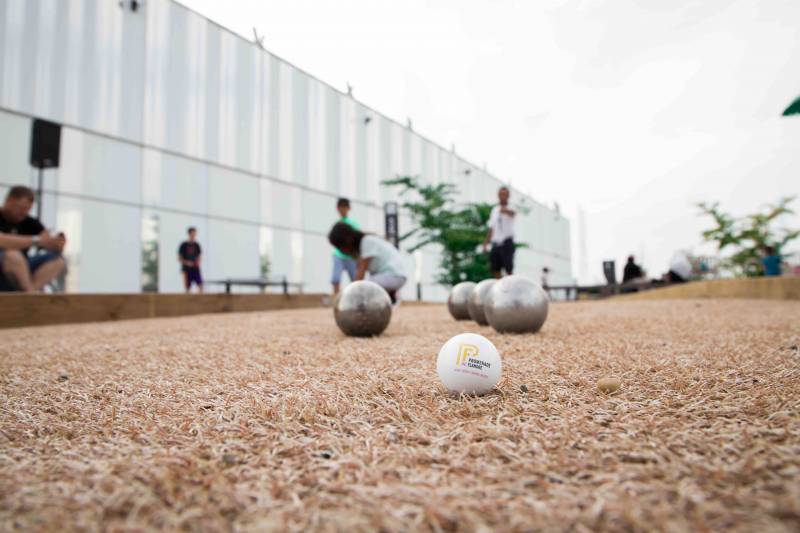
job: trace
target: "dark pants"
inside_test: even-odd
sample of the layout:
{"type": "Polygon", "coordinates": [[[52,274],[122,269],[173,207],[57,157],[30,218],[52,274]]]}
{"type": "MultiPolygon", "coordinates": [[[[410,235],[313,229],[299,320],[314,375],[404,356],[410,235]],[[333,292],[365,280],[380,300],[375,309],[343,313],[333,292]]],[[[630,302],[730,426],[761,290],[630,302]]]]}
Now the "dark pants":
{"type": "Polygon", "coordinates": [[[684,283],[688,281],[678,274],[671,270],[668,273],[668,277],[670,282],[673,283],[684,283]]]}
{"type": "Polygon", "coordinates": [[[183,271],[185,276],[184,281],[185,287],[188,291],[193,283],[201,287],[202,287],[203,283],[201,272],[199,268],[191,268],[187,267],[183,269],[183,271]]]}
{"type": "Polygon", "coordinates": [[[499,244],[493,243],[490,253],[490,265],[492,273],[498,273],[505,269],[506,274],[513,274],[514,264],[515,245],[513,239],[509,238],[499,244]]]}

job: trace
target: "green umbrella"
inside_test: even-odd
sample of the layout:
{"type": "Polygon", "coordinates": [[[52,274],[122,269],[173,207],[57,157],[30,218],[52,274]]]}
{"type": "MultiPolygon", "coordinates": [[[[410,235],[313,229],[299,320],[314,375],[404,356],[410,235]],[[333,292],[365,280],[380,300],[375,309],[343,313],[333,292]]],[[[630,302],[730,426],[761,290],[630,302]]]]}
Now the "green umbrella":
{"type": "Polygon", "coordinates": [[[800,97],[798,97],[789,105],[783,113],[783,116],[787,116],[796,114],[800,114],[800,97]]]}

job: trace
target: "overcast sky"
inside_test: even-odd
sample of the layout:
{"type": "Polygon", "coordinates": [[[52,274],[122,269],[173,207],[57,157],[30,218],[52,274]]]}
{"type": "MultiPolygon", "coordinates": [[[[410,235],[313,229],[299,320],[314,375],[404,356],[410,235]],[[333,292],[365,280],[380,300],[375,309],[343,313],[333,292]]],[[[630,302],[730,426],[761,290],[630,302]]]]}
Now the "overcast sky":
{"type": "MultiPolygon", "coordinates": [[[[270,51],[344,91],[349,81],[357,99],[400,121],[411,116],[415,130],[445,146],[454,143],[458,152],[545,203],[558,202],[572,223],[573,273],[583,282],[600,281],[602,259],[616,259],[620,265],[633,252],[652,276],[666,271],[671,254],[678,248],[704,252],[699,233],[709,224],[697,216],[694,202],[718,201],[737,214],[748,213],[784,195],[800,193],[800,118],[780,118],[780,113],[800,92],[800,0],[403,0],[226,0],[181,0],[185,4],[250,39],[254,24],[265,37],[264,45],[270,51]],[[585,213],[586,256],[581,251],[578,209],[585,213]]],[[[800,216],[785,222],[800,226],[800,216]]]]}

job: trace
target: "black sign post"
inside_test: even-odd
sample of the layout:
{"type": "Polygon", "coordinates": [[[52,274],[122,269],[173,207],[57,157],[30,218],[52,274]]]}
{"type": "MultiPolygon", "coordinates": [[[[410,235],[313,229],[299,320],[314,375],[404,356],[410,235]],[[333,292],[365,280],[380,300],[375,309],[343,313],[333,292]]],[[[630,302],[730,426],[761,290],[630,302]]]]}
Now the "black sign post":
{"type": "Polygon", "coordinates": [[[603,269],[604,275],[609,285],[616,285],[617,281],[616,280],[615,261],[611,260],[603,261],[603,269]]]}
{"type": "Polygon", "coordinates": [[[61,128],[60,124],[55,123],[39,119],[35,119],[32,124],[30,164],[34,167],[39,169],[38,175],[37,196],[37,218],[41,218],[42,213],[43,195],[43,172],[45,168],[55,168],[59,167],[60,146],[61,128]]]}
{"type": "Polygon", "coordinates": [[[398,211],[398,204],[395,202],[388,202],[384,204],[385,222],[385,231],[386,239],[390,242],[397,248],[399,247],[398,211]]]}

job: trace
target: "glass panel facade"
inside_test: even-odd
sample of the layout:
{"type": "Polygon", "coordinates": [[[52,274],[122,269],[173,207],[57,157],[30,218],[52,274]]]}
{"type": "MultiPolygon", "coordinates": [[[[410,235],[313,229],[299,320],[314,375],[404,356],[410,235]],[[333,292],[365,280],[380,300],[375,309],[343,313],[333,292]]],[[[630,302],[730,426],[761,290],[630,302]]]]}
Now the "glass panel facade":
{"type": "MultiPolygon", "coordinates": [[[[36,185],[36,173],[29,165],[31,123],[37,117],[62,123],[61,166],[45,172],[44,222],[67,233],[68,291],[94,292],[183,291],[176,251],[189,226],[197,227],[206,279],[269,275],[304,282],[306,292],[328,292],[331,254],[325,235],[337,217],[334,204],[340,195],[352,199],[352,215],[366,231],[384,234],[383,202],[396,200],[396,192],[379,184],[385,179],[412,173],[431,183],[457,183],[461,201],[494,201],[499,179],[397,123],[173,1],[147,0],[137,12],[98,0],[3,0],[0,6],[0,194],[13,184],[36,185]]],[[[531,211],[519,220],[519,235],[531,248],[520,251],[518,263],[535,278],[542,265],[551,266],[553,283],[570,280],[569,222],[530,198],[531,211]]],[[[447,291],[435,285],[438,251],[431,249],[404,258],[410,281],[402,297],[416,298],[415,280],[419,277],[425,298],[443,299],[447,291]]],[[[400,232],[409,230],[410,218],[401,212],[400,232]]]]}
{"type": "Polygon", "coordinates": [[[208,223],[208,236],[205,242],[201,241],[204,250],[203,257],[204,276],[209,279],[238,278],[254,278],[260,276],[260,261],[259,257],[260,243],[260,229],[258,225],[211,219],[208,223]]]}
{"type": "Polygon", "coordinates": [[[271,265],[272,275],[278,279],[282,279],[285,275],[289,280],[294,280],[292,273],[293,265],[291,241],[291,231],[284,229],[274,229],[272,236],[272,247],[273,253],[271,261],[271,265]]]}
{"type": "Polygon", "coordinates": [[[135,204],[141,204],[142,151],[139,147],[126,143],[122,143],[106,137],[88,134],[64,127],[61,137],[61,153],[57,189],[61,193],[135,204]]]}
{"type": "Polygon", "coordinates": [[[58,199],[57,228],[66,234],[68,243],[65,253],[69,270],[67,277],[67,290],[78,292],[99,292],[122,293],[139,292],[141,288],[141,234],[142,224],[140,208],[60,195],[58,199]]]}
{"type": "MultiPolygon", "coordinates": [[[[302,227],[305,232],[321,235],[326,235],[339,216],[336,210],[336,206],[337,198],[333,196],[306,190],[302,192],[302,204],[303,222],[302,227]]],[[[354,219],[360,206],[356,205],[353,211],[354,219]]]]}
{"type": "Polygon", "coordinates": [[[144,149],[143,153],[142,182],[142,196],[144,204],[149,206],[191,213],[205,214],[209,212],[209,166],[190,159],[178,157],[156,150],[144,149]]]}
{"type": "Polygon", "coordinates": [[[259,179],[253,176],[218,167],[211,167],[208,172],[209,190],[209,215],[217,217],[241,220],[257,224],[260,218],[259,199],[259,179]]]}
{"type": "Polygon", "coordinates": [[[272,263],[274,255],[273,244],[273,229],[269,227],[261,227],[259,235],[259,247],[260,269],[259,273],[261,277],[268,278],[274,278],[273,264],[272,263]]]}
{"type": "Polygon", "coordinates": [[[33,174],[33,169],[29,166],[28,157],[30,149],[31,122],[28,118],[0,111],[0,162],[2,162],[2,171],[0,171],[0,183],[10,185],[21,183],[32,184],[30,180],[33,174]]]}
{"type": "Polygon", "coordinates": [[[141,267],[141,288],[142,292],[157,292],[159,287],[159,260],[160,256],[159,241],[159,218],[157,214],[143,214],[142,221],[141,248],[142,252],[141,267]]]}

